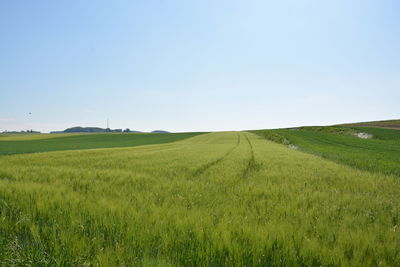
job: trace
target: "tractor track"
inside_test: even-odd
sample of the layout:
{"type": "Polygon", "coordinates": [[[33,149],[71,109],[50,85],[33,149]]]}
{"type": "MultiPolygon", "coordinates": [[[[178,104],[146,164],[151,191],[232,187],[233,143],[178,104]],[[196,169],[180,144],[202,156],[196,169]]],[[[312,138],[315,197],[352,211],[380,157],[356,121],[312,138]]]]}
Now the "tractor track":
{"type": "Polygon", "coordinates": [[[249,145],[250,149],[250,157],[247,164],[245,169],[244,169],[242,174],[242,178],[246,179],[250,177],[253,173],[259,171],[261,164],[256,162],[254,154],[254,151],[253,146],[247,135],[245,135],[245,137],[249,145]]]}
{"type": "Polygon", "coordinates": [[[226,158],[240,145],[241,139],[240,135],[238,132],[237,137],[238,137],[236,145],[221,157],[213,161],[207,163],[203,165],[198,168],[193,172],[193,176],[196,177],[202,174],[207,170],[212,167],[218,164],[224,160],[226,158]]]}

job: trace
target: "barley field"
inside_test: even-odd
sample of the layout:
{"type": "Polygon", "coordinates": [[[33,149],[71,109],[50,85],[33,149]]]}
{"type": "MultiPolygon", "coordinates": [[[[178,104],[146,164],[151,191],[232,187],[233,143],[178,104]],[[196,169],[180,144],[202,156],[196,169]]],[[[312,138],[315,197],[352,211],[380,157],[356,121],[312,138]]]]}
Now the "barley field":
{"type": "Polygon", "coordinates": [[[5,266],[55,266],[271,266],[394,266],[400,263],[400,230],[398,226],[400,219],[400,181],[397,176],[372,173],[342,165],[274,143],[252,133],[242,132],[223,132],[204,134],[172,143],[131,147],[65,151],[0,156],[0,263],[5,266]]]}

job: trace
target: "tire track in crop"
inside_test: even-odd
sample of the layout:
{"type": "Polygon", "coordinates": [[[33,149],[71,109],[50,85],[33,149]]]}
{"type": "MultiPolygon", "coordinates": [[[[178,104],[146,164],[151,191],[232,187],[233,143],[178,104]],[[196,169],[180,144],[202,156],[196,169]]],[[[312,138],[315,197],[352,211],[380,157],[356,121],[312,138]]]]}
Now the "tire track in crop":
{"type": "Polygon", "coordinates": [[[256,162],[254,154],[254,151],[253,146],[246,133],[245,137],[247,141],[250,148],[250,157],[247,164],[245,169],[244,169],[242,174],[242,178],[246,179],[250,177],[253,173],[259,171],[260,167],[261,169],[261,164],[256,162]]]}
{"type": "Polygon", "coordinates": [[[237,147],[239,147],[241,140],[240,134],[237,134],[237,140],[236,145],[221,157],[216,159],[216,160],[209,162],[203,165],[198,168],[193,172],[193,176],[196,177],[202,174],[207,170],[213,166],[217,165],[230,155],[237,147]]]}

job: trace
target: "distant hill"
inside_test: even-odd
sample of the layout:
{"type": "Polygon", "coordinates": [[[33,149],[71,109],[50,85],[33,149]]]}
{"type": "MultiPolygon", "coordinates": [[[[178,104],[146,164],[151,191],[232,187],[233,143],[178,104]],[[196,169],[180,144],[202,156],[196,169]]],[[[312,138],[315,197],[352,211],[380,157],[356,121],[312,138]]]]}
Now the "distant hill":
{"type": "Polygon", "coordinates": [[[376,127],[383,128],[400,129],[400,120],[384,120],[380,121],[376,121],[364,122],[352,123],[340,124],[337,126],[344,126],[367,127],[376,127]]]}
{"type": "Polygon", "coordinates": [[[106,129],[101,128],[97,127],[78,127],[80,126],[76,127],[69,128],[63,131],[63,132],[67,133],[84,132],[88,132],[92,133],[97,132],[106,132],[106,129]]]}
{"type": "Polygon", "coordinates": [[[152,133],[170,133],[168,131],[162,130],[156,130],[152,131],[152,133]]]}
{"type": "MultiPolygon", "coordinates": [[[[129,128],[123,129],[125,130],[119,129],[114,129],[95,127],[86,127],[76,126],[78,127],[74,127],[68,128],[62,131],[51,131],[50,133],[56,134],[57,133],[98,133],[115,132],[134,133],[142,133],[141,131],[131,130],[129,128]]],[[[168,131],[160,130],[154,130],[156,131],[152,131],[152,133],[169,133],[168,131]]]]}
{"type": "Polygon", "coordinates": [[[50,133],[94,133],[113,132],[122,132],[137,133],[140,131],[132,131],[128,129],[128,128],[124,130],[120,129],[98,128],[100,127],[84,127],[76,126],[78,127],[74,127],[66,129],[63,131],[54,131],[50,133]]]}

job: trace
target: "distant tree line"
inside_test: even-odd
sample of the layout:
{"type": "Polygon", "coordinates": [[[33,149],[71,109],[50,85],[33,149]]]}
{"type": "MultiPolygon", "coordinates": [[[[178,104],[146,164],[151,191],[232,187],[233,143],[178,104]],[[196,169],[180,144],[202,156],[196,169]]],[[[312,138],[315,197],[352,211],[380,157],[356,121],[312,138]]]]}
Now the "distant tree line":
{"type": "Polygon", "coordinates": [[[25,130],[27,131],[21,130],[23,131],[8,131],[6,130],[1,133],[14,134],[23,134],[30,133],[34,133],[36,134],[41,132],[39,131],[35,131],[31,129],[32,130],[25,130]]]}
{"type": "Polygon", "coordinates": [[[123,132],[127,133],[140,132],[138,131],[133,131],[128,128],[124,129],[126,130],[118,129],[103,128],[97,127],[83,127],[77,126],[79,127],[74,127],[68,128],[63,131],[53,131],[49,133],[94,133],[111,132],[115,132],[119,133],[123,132]]]}

